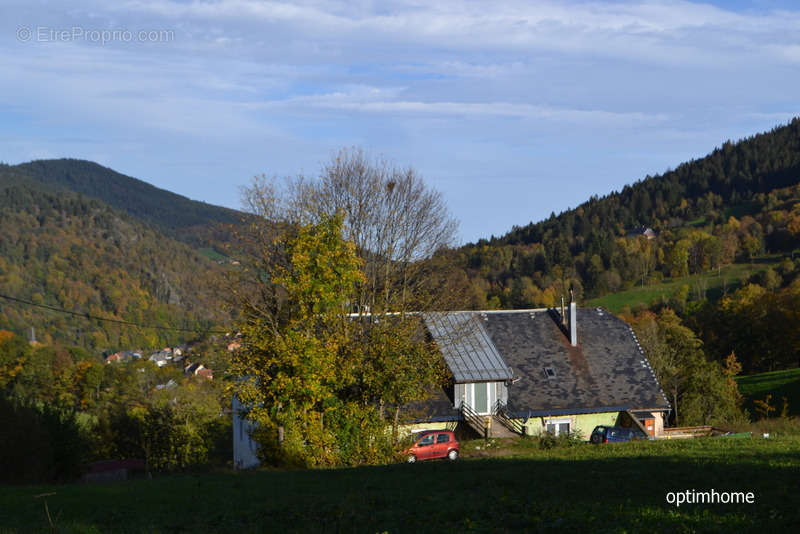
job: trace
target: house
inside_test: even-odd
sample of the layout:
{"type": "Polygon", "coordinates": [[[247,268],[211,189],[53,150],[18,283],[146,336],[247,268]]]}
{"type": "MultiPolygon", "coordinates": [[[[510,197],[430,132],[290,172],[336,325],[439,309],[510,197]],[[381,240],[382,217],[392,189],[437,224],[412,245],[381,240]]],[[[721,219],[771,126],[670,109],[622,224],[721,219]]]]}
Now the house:
{"type": "Polygon", "coordinates": [[[105,363],[113,363],[128,362],[137,359],[141,359],[141,353],[137,351],[122,351],[106,356],[105,363]]]}
{"type": "Polygon", "coordinates": [[[204,368],[203,364],[197,363],[191,363],[184,368],[184,373],[187,375],[196,375],[198,371],[204,368]]]}
{"type": "Polygon", "coordinates": [[[587,439],[596,425],[636,426],[656,437],[660,435],[670,406],[632,329],[623,321],[601,308],[578,308],[573,301],[562,313],[551,309],[430,313],[423,315],[427,330],[440,349],[452,377],[451,385],[442,394],[425,404],[411,422],[409,429],[445,427],[460,424],[486,436],[578,432],[587,439]]]}
{"type": "Polygon", "coordinates": [[[213,380],[213,372],[211,369],[203,367],[203,368],[196,370],[198,371],[194,374],[197,376],[205,378],[209,380],[213,380]]]}
{"type": "Polygon", "coordinates": [[[152,354],[148,359],[153,362],[159,367],[162,367],[171,361],[173,358],[171,349],[164,349],[152,354]]]}
{"type": "MultiPolygon", "coordinates": [[[[580,433],[587,440],[596,425],[635,426],[655,437],[662,435],[665,417],[670,406],[632,329],[628,324],[602,308],[579,308],[572,302],[560,311],[552,309],[421,313],[425,330],[438,347],[450,374],[450,384],[443,389],[433,392],[430,399],[406,407],[411,416],[404,424],[405,431],[446,429],[489,437],[507,437],[523,435],[580,433]]],[[[251,428],[241,415],[242,408],[234,399],[234,466],[249,466],[257,446],[248,436],[251,428]]]]}
{"type": "Polygon", "coordinates": [[[106,364],[115,363],[117,363],[123,360],[123,354],[120,352],[118,352],[113,354],[106,356],[105,361],[106,364]]]}
{"type": "Polygon", "coordinates": [[[184,368],[184,373],[189,376],[199,376],[205,378],[209,380],[213,380],[213,371],[202,364],[198,363],[192,363],[184,368]]]}
{"type": "Polygon", "coordinates": [[[169,381],[163,384],[159,384],[155,386],[155,390],[159,391],[172,389],[178,386],[174,379],[170,379],[169,381]]]}
{"type": "Polygon", "coordinates": [[[626,237],[630,238],[634,238],[642,236],[649,240],[654,240],[657,236],[656,232],[650,227],[641,226],[630,230],[627,232],[626,237]]]}

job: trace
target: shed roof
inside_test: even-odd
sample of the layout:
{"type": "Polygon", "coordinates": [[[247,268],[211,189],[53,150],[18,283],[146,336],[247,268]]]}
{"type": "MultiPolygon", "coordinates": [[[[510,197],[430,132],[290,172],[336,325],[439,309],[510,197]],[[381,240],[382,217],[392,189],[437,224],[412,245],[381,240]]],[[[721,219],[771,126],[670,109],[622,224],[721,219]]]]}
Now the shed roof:
{"type": "Polygon", "coordinates": [[[444,313],[439,312],[424,314],[425,324],[440,349],[456,383],[488,381],[504,381],[512,378],[511,370],[501,356],[484,326],[487,315],[471,312],[458,312],[444,313]]]}

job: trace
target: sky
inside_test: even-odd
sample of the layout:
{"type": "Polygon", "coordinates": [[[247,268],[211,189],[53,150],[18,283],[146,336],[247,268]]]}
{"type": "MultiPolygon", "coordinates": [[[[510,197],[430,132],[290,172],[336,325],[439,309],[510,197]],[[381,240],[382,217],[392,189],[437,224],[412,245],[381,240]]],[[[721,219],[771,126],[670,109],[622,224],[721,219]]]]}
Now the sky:
{"type": "Polygon", "coordinates": [[[784,124],[800,112],[800,4],[790,1],[492,1],[387,0],[382,1],[130,0],[78,0],[63,2],[0,0],[0,161],[13,164],[36,159],[66,157],[88,159],[196,200],[240,208],[239,191],[254,175],[314,175],[341,148],[355,146],[403,167],[414,167],[430,186],[440,191],[460,225],[460,241],[465,244],[536,221],[703,155],[730,139],[735,140],[784,124]]]}

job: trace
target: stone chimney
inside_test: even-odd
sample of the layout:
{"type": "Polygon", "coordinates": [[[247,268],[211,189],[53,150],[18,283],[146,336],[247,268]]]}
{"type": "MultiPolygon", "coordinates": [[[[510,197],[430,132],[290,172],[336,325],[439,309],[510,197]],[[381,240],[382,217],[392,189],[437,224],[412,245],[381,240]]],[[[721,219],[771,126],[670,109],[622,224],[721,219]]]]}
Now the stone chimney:
{"type": "Polygon", "coordinates": [[[577,337],[577,308],[576,304],[574,300],[574,291],[572,287],[570,289],[569,318],[569,330],[570,342],[572,346],[577,346],[578,342],[577,337]]]}

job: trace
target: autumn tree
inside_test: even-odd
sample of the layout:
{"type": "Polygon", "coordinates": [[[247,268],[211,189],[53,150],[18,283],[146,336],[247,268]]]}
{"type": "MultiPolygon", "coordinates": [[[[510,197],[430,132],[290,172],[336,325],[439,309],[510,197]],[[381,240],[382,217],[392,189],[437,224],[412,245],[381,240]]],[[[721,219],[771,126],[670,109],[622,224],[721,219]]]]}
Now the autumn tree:
{"type": "MultiPolygon", "coordinates": [[[[356,443],[364,437],[332,435],[326,422],[347,413],[384,425],[388,420],[396,429],[404,404],[424,398],[431,386],[442,380],[439,354],[423,339],[419,312],[460,309],[475,292],[464,273],[455,268],[447,250],[455,243],[457,226],[439,192],[428,187],[415,169],[398,167],[383,160],[370,158],[360,149],[343,149],[313,177],[302,176],[282,181],[259,176],[243,193],[244,206],[255,216],[245,238],[256,264],[244,268],[257,275],[247,283],[234,285],[231,291],[243,305],[245,317],[257,317],[272,329],[272,344],[283,337],[282,330],[293,315],[285,305],[300,298],[284,282],[292,281],[279,274],[290,268],[324,287],[332,268],[359,274],[346,286],[330,287],[338,302],[332,321],[308,330],[314,334],[304,342],[331,335],[339,352],[334,354],[320,353],[320,361],[333,361],[338,372],[335,383],[323,388],[330,399],[308,399],[307,406],[346,403],[330,413],[311,409],[323,422],[301,422],[303,429],[318,428],[321,446],[314,448],[307,433],[298,438],[304,445],[292,449],[301,462],[358,462],[363,453],[332,453],[334,441],[356,443]],[[323,253],[314,237],[334,223],[352,257],[338,267],[335,261],[315,272],[306,272],[311,265],[298,265],[289,252],[295,247],[306,247],[308,253],[323,253]],[[377,410],[378,419],[363,415],[371,409],[377,410]],[[343,320],[341,315],[349,311],[359,315],[343,320]]],[[[261,427],[267,434],[271,425],[283,439],[279,452],[285,459],[292,444],[291,428],[298,428],[298,421],[288,421],[285,398],[263,403],[282,411],[261,427]]],[[[288,345],[269,347],[272,354],[310,351],[314,347],[288,345]]],[[[307,295],[306,303],[313,303],[322,295],[307,295]]],[[[356,428],[352,421],[339,424],[339,428],[356,428]]],[[[263,384],[263,377],[254,376],[253,383],[263,384]]],[[[305,320],[322,315],[310,314],[305,320]]],[[[267,421],[264,410],[259,417],[267,421]]],[[[374,427],[369,432],[384,432],[374,427]]],[[[338,284],[342,276],[333,276],[338,284]]]]}
{"type": "Polygon", "coordinates": [[[708,360],[702,350],[702,343],[689,328],[685,327],[678,316],[671,309],[667,308],[657,315],[645,311],[634,319],[633,324],[636,333],[662,387],[665,391],[672,405],[675,424],[709,424],[739,421],[744,417],[740,408],[741,400],[737,391],[731,388],[729,379],[738,371],[735,361],[729,361],[725,370],[716,362],[708,360]]]}
{"type": "Polygon", "coordinates": [[[416,318],[390,317],[377,321],[371,316],[353,316],[348,312],[354,297],[366,279],[354,244],[343,238],[343,213],[312,223],[298,226],[287,223],[277,226],[271,240],[261,240],[265,246],[248,272],[256,277],[236,290],[242,314],[243,349],[234,353],[232,372],[241,377],[233,389],[243,404],[250,407],[248,417],[258,423],[257,435],[265,460],[313,467],[374,462],[387,459],[394,453],[384,407],[397,406],[424,397],[425,389],[436,383],[438,356],[421,336],[416,318]]]}

